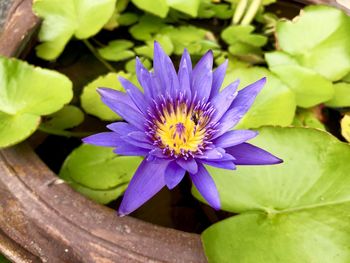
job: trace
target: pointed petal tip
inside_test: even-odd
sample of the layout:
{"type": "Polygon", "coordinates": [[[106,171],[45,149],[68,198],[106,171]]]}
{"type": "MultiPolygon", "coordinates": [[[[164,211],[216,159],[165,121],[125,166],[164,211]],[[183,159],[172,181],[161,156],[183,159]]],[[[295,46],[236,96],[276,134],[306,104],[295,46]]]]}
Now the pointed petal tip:
{"type": "Polygon", "coordinates": [[[127,214],[121,211],[119,207],[119,210],[117,212],[117,216],[120,217],[125,217],[127,214]]]}
{"type": "Polygon", "coordinates": [[[267,80],[267,79],[268,78],[264,77],[262,78],[256,82],[263,86],[266,84],[267,80]]]}
{"type": "Polygon", "coordinates": [[[115,91],[114,89],[102,87],[99,87],[96,89],[100,96],[103,97],[108,96],[108,93],[111,92],[115,91]]]}
{"type": "Polygon", "coordinates": [[[279,164],[284,163],[284,160],[281,159],[275,156],[276,160],[277,161],[273,164],[279,164]]]}

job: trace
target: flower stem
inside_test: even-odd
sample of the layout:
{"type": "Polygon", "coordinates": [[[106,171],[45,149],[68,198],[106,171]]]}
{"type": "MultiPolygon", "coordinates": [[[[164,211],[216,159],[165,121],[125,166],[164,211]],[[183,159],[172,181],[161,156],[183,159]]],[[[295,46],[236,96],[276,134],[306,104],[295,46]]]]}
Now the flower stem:
{"type": "Polygon", "coordinates": [[[241,25],[250,25],[257,13],[262,3],[262,0],[252,0],[252,2],[249,7],[242,20],[241,25]]]}
{"type": "Polygon", "coordinates": [[[232,20],[232,24],[238,24],[242,18],[246,9],[248,5],[248,0],[240,0],[235,10],[232,20]]]}
{"type": "Polygon", "coordinates": [[[42,125],[40,125],[39,128],[40,131],[50,134],[55,135],[67,137],[75,137],[80,138],[88,136],[94,133],[88,132],[75,132],[63,130],[61,130],[53,128],[49,128],[42,125]]]}
{"type": "Polygon", "coordinates": [[[83,39],[82,41],[95,57],[110,71],[112,72],[116,72],[116,71],[112,65],[111,65],[106,61],[102,58],[93,46],[87,39],[83,39]]]}

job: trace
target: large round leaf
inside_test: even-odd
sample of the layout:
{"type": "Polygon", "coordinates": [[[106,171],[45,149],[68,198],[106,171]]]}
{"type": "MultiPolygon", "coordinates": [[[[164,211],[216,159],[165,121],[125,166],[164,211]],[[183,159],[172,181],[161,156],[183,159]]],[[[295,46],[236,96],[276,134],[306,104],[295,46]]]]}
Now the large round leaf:
{"type": "Polygon", "coordinates": [[[82,145],[76,149],[68,156],[63,165],[59,174],[61,178],[62,178],[72,185],[75,189],[100,203],[107,203],[121,195],[126,188],[132,176],[142,160],[142,157],[119,156],[115,154],[111,148],[102,147],[90,145],[82,145]]]}
{"type": "Polygon", "coordinates": [[[265,55],[270,70],[278,76],[294,93],[296,98],[296,102],[298,106],[308,108],[329,100],[334,96],[334,89],[331,81],[327,80],[327,79],[311,69],[302,66],[290,56],[283,52],[274,51],[265,55]]]}
{"type": "Polygon", "coordinates": [[[338,82],[333,85],[334,87],[334,95],[332,99],[326,102],[326,105],[332,107],[349,107],[350,105],[350,83],[344,82],[338,82]]]}
{"type": "Polygon", "coordinates": [[[292,21],[282,21],[278,22],[276,31],[279,46],[282,50],[294,55],[303,66],[311,68],[325,77],[331,80],[338,80],[345,76],[350,71],[350,18],[343,12],[335,8],[324,6],[311,6],[304,8],[300,16],[292,21]]]}
{"type": "Polygon", "coordinates": [[[98,33],[111,17],[115,8],[116,0],[41,0],[34,0],[33,7],[34,12],[40,17],[43,18],[43,23],[39,35],[39,41],[45,42],[37,47],[37,55],[44,59],[51,60],[56,58],[60,55],[68,41],[74,36],[80,39],[86,39],[98,33]]]}
{"type": "Polygon", "coordinates": [[[121,120],[121,118],[107,106],[101,101],[101,98],[96,89],[102,87],[109,88],[124,92],[124,89],[118,79],[118,75],[127,78],[131,76],[123,72],[117,73],[110,73],[106,75],[99,77],[91,82],[85,86],[81,95],[81,104],[83,109],[88,113],[97,117],[101,119],[110,121],[115,120],[121,120]]]}
{"type": "Polygon", "coordinates": [[[23,140],[33,133],[39,124],[41,115],[48,115],[58,110],[71,100],[73,95],[72,90],[72,83],[67,77],[57,72],[32,66],[24,62],[15,59],[11,59],[0,57],[0,137],[0,147],[5,147],[16,143],[23,140]]]}
{"type": "Polygon", "coordinates": [[[348,171],[350,170],[350,146],[339,141],[328,133],[317,130],[304,128],[262,128],[257,138],[251,142],[265,149],[283,159],[285,163],[274,166],[241,166],[235,171],[230,171],[208,167],[209,171],[213,177],[219,191],[223,209],[241,214],[218,223],[212,226],[204,232],[202,236],[206,253],[210,262],[230,262],[289,263],[299,262],[338,263],[350,262],[350,179],[348,171]]]}
{"type": "Polygon", "coordinates": [[[240,83],[239,90],[263,77],[267,77],[267,83],[255,100],[254,104],[238,125],[237,128],[254,128],[266,125],[277,125],[286,126],[291,124],[295,113],[296,106],[294,94],[277,78],[270,72],[267,69],[258,67],[254,67],[250,68],[239,68],[229,71],[226,75],[223,86],[224,87],[237,79],[240,79],[240,83]]]}

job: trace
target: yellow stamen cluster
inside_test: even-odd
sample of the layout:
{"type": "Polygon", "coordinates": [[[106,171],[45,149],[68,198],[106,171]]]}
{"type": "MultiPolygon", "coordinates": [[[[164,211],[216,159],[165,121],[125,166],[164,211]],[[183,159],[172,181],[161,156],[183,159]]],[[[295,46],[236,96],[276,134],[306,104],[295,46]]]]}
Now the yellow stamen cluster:
{"type": "Polygon", "coordinates": [[[175,108],[172,106],[163,110],[162,116],[160,116],[161,120],[156,122],[157,129],[156,132],[156,136],[161,140],[163,147],[168,147],[170,151],[174,151],[175,154],[179,154],[183,151],[188,152],[196,152],[202,144],[204,140],[206,134],[206,130],[204,124],[204,119],[198,111],[197,112],[193,110],[193,107],[188,109],[187,105],[184,103],[182,103],[175,108]]]}

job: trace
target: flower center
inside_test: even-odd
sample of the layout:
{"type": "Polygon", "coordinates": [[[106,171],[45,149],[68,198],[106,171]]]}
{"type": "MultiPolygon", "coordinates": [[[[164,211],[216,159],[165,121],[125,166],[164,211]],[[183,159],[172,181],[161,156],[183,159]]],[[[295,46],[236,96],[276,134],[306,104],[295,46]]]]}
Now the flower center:
{"type": "Polygon", "coordinates": [[[161,105],[161,107],[157,107],[157,116],[153,128],[155,141],[162,150],[163,148],[163,153],[168,155],[188,157],[196,153],[200,153],[211,143],[207,140],[211,137],[210,121],[213,111],[212,107],[208,104],[198,102],[195,106],[193,103],[189,104],[187,102],[178,100],[176,103],[172,101],[165,101],[161,105]]]}

